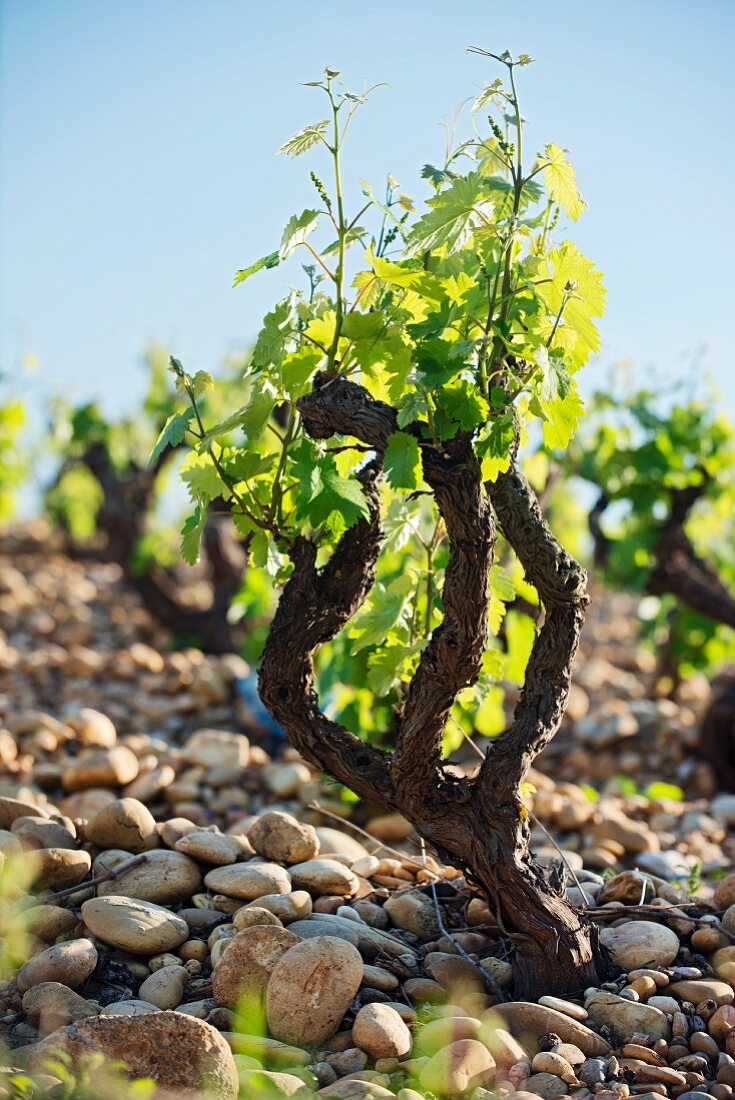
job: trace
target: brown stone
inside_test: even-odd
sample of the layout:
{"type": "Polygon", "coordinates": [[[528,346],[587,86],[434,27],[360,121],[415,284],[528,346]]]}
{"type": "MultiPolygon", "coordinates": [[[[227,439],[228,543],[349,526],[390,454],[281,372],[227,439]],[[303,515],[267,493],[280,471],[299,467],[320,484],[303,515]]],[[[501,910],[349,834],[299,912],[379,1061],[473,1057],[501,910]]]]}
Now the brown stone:
{"type": "Polygon", "coordinates": [[[219,1100],[235,1100],[238,1092],[238,1074],[229,1046],[219,1032],[203,1021],[182,1013],[165,1011],[136,1016],[100,1016],[57,1030],[36,1046],[31,1057],[31,1065],[40,1068],[53,1050],[68,1053],[76,1064],[86,1055],[101,1053],[107,1061],[124,1063],[133,1077],[151,1078],[168,1098],[199,1098],[203,1090],[219,1100]]]}

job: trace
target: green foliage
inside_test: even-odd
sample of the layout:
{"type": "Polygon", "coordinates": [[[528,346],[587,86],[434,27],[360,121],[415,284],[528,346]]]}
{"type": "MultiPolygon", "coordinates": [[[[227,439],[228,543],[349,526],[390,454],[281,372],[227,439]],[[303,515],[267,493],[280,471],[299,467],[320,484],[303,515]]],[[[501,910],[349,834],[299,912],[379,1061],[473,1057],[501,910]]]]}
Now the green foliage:
{"type": "Polygon", "coordinates": [[[21,436],[26,420],[25,412],[22,402],[18,400],[9,400],[0,404],[0,525],[13,518],[16,507],[18,490],[27,476],[29,463],[26,454],[21,445],[21,436]]]}
{"type": "MultiPolygon", "coordinates": [[[[421,478],[421,445],[430,442],[439,448],[462,432],[473,438],[486,480],[507,469],[515,443],[541,424],[548,446],[567,446],[584,408],[575,381],[578,370],[600,345],[595,324],[605,305],[601,274],[572,242],[553,238],[560,212],[576,220],[584,208],[572,168],[560,146],[552,143],[524,166],[522,120],[514,75],[532,59],[478,52],[502,64],[506,76],[492,81],[475,103],[472,127],[439,167],[424,167],[431,189],[420,211],[390,175],[382,198],[362,180],[363,208],[347,213],[342,180],[342,146],[354,116],[374,88],[354,95],[331,69],[312,85],[328,102],[327,119],[302,129],[278,149],[289,156],[321,152],[333,177],[330,187],[312,170],[311,181],[320,202],[291,217],[276,249],[236,274],[236,284],[267,268],[301,259],[305,280],[289,275],[293,289],[266,314],[241,384],[242,395],[219,421],[209,415],[196,391],[196,381],[176,359],[171,364],[181,398],[159,439],[154,455],[186,433],[192,452],[183,472],[193,507],[184,525],[182,551],[189,562],[196,558],[204,510],[217,494],[229,500],[239,532],[250,537],[251,562],[281,585],[290,573],[289,553],[298,538],[310,538],[323,561],[344,532],[368,513],[358,472],[367,455],[349,436],[322,441],[305,437],[296,402],[312,388],[316,374],[351,378],[397,410],[398,430],[390,436],[384,458],[385,479],[381,488],[386,538],[373,593],[344,633],[318,654],[321,693],[328,711],[361,733],[379,738],[379,726],[400,702],[426,640],[441,619],[441,587],[448,556],[446,533],[421,478]],[[507,119],[504,128],[490,116],[485,134],[480,119],[490,106],[507,119]]],[[[497,733],[505,723],[503,682],[521,683],[535,632],[535,620],[512,606],[518,598],[538,602],[516,559],[503,547],[503,565],[490,576],[492,640],[479,685],[464,692],[451,717],[460,729],[497,733]]]]}
{"type": "Polygon", "coordinates": [[[702,490],[686,519],[685,531],[699,556],[713,566],[722,582],[735,594],[735,555],[732,550],[735,533],[735,428],[711,393],[700,396],[652,390],[632,390],[615,378],[609,389],[595,394],[589,420],[565,459],[566,471],[592,484],[609,501],[601,523],[610,547],[604,575],[611,585],[629,588],[642,595],[640,607],[641,635],[647,644],[666,654],[666,663],[683,678],[698,670],[713,671],[735,658],[735,631],[696,612],[672,596],[643,596],[656,562],[655,552],[663,524],[670,515],[675,493],[691,488],[702,490]]]}

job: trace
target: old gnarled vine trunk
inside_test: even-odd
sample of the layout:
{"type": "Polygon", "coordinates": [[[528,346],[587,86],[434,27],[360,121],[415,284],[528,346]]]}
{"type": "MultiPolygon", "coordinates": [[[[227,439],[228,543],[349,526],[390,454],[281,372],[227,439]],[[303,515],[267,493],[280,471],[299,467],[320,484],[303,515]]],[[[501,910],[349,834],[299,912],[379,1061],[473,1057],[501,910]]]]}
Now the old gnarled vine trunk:
{"type": "Polygon", "coordinates": [[[120,565],[128,581],[139,594],[147,610],[164,626],[180,637],[195,642],[206,652],[216,654],[231,653],[237,649],[237,639],[228,618],[231,601],[241,586],[243,571],[246,565],[246,554],[236,537],[230,515],[208,515],[202,542],[212,600],[205,606],[194,606],[182,597],[181,587],[172,571],[161,568],[140,572],[135,567],[135,551],[144,533],[155,490],[156,480],[167,454],[145,469],[132,462],[127,474],[121,474],[115,468],[107,448],[103,443],[93,443],[78,460],[96,479],[102,491],[102,499],[96,523],[106,538],[104,557],[120,565]]]}
{"type": "Polygon", "coordinates": [[[514,995],[525,998],[576,992],[605,977],[607,965],[594,924],[570,907],[557,887],[545,879],[528,850],[528,816],[521,802],[521,783],[535,757],[556,732],[565,708],[586,601],[585,573],[552,536],[529,484],[514,465],[494,482],[484,486],[470,436],[460,432],[440,449],[425,441],[419,424],[407,427],[419,440],[424,475],[446,527],[450,550],[442,594],[444,616],[423,651],[400,717],[395,751],[391,754],[365,743],[321,712],[314,690],[313,652],[336,634],[363,603],[371,589],[382,538],[378,489],[387,437],[396,429],[396,413],[388,404],[374,400],[363,387],[340,377],[317,376],[313,391],[298,402],[305,429],[313,438],[353,437],[376,454],[360,473],[371,515],[347,530],[324,568],[317,569],[315,545],[299,537],[292,552],[294,570],[282,594],[265,649],[260,672],[260,694],[266,706],[304,757],[374,804],[403,813],[444,858],[459,866],[484,894],[515,951],[514,995]],[[488,572],[494,556],[496,522],[517,553],[544,606],[544,619],[531,652],[524,689],[509,729],[494,742],[476,776],[460,779],[442,766],[442,737],[449,712],[460,690],[477,681],[487,638],[488,572]]]}

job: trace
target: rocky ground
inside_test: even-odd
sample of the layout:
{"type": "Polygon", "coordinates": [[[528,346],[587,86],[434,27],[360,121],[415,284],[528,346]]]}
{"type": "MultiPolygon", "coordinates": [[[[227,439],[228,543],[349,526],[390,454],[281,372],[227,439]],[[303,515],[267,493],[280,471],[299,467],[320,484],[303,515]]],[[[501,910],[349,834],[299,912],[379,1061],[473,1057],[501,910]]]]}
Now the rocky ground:
{"type": "Polygon", "coordinates": [[[346,1098],[448,1096],[575,1097],[731,1097],[735,1083],[735,873],[735,796],[717,792],[716,776],[695,758],[696,728],[709,688],[691,681],[676,702],[653,698],[651,662],[636,649],[631,602],[600,593],[593,605],[565,727],[541,759],[528,795],[537,854],[544,864],[562,863],[569,897],[593,917],[618,969],[614,980],[563,1002],[547,996],[535,1004],[512,1001],[513,957],[492,915],[459,873],[424,853],[405,820],[353,807],[284,744],[258,711],[245,664],[237,657],[205,657],[195,650],[173,652],[112,566],[68,561],[45,528],[29,527],[0,539],[0,860],[6,862],[0,899],[2,933],[0,1019],[5,1051],[0,1096],[77,1095],[46,1066],[51,1051],[65,1051],[77,1066],[94,1054],[156,1081],[168,1097],[317,1095],[346,1098]]]}

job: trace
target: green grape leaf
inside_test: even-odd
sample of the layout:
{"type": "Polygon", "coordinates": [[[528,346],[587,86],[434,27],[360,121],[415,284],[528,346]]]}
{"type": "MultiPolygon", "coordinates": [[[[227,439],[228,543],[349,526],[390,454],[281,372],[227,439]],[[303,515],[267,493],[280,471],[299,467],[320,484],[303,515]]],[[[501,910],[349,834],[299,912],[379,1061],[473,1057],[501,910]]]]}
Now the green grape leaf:
{"type": "Polygon", "coordinates": [[[426,395],[420,391],[414,390],[404,395],[399,402],[397,421],[399,427],[403,428],[424,416],[428,413],[428,405],[426,395]]]}
{"type": "Polygon", "coordinates": [[[221,495],[226,499],[230,496],[230,492],[220,477],[210,453],[198,453],[192,450],[186,457],[180,469],[180,475],[187,487],[190,498],[194,501],[209,501],[221,495]]]}
{"type": "Polygon", "coordinates": [[[288,155],[294,157],[299,156],[310,149],[321,140],[325,140],[323,136],[329,125],[329,120],[324,120],[303,128],[281,145],[276,155],[288,155]]]}
{"type": "Polygon", "coordinates": [[[292,216],[284,229],[278,253],[280,260],[285,260],[295,251],[297,247],[305,242],[307,237],[316,228],[319,215],[319,211],[307,209],[297,216],[292,216]]]}
{"type": "Polygon", "coordinates": [[[417,486],[420,469],[420,453],[418,443],[414,436],[398,430],[389,435],[384,456],[384,468],[387,481],[392,488],[399,489],[414,490],[417,486]]]}
{"type": "Polygon", "coordinates": [[[545,148],[545,157],[547,162],[542,171],[543,180],[550,198],[559,204],[563,211],[575,221],[580,217],[587,205],[581,197],[577,187],[575,170],[568,160],[563,149],[557,143],[550,143],[545,148]]]}
{"type": "Polygon", "coordinates": [[[460,250],[469,242],[475,229],[492,219],[493,203],[487,196],[484,178],[476,172],[452,181],[450,185],[426,202],[432,209],[414,224],[408,237],[406,254],[410,256],[436,250],[443,247],[450,253],[460,250]]]}
{"type": "Polygon", "coordinates": [[[256,568],[264,568],[270,577],[275,578],[285,564],[286,558],[277,548],[269,533],[265,531],[259,531],[252,536],[249,545],[250,560],[256,568]]]}
{"type": "Polygon", "coordinates": [[[556,341],[561,343],[559,337],[565,333],[566,361],[576,370],[594,353],[600,350],[599,334],[593,320],[602,316],[605,306],[606,293],[601,273],[589,259],[582,254],[573,242],[565,241],[542,257],[529,261],[535,293],[548,310],[546,325],[549,335],[555,318],[564,304],[563,323],[557,330],[556,341]]]}
{"type": "Polygon", "coordinates": [[[546,418],[543,423],[543,436],[545,445],[551,448],[565,449],[573,437],[584,411],[584,404],[576,389],[572,387],[564,398],[558,397],[550,401],[541,401],[541,406],[546,418]]]}
{"type": "Polygon", "coordinates": [[[474,102],[471,109],[472,113],[476,113],[489,103],[495,103],[500,100],[503,93],[503,83],[502,78],[498,77],[490,84],[485,87],[474,102]]]}
{"type": "Polygon", "coordinates": [[[507,652],[505,666],[505,675],[508,680],[518,686],[523,686],[526,668],[536,636],[536,625],[530,617],[517,611],[509,610],[506,616],[504,629],[507,652]]]}
{"type": "Polygon", "coordinates": [[[289,294],[289,297],[280,302],[264,317],[263,326],[258,336],[253,353],[252,360],[255,367],[264,367],[272,365],[279,368],[282,364],[287,345],[292,333],[292,298],[289,294]]]}
{"type": "Polygon", "coordinates": [[[240,269],[236,272],[232,286],[234,287],[242,283],[259,271],[263,269],[270,269],[278,266],[280,259],[278,252],[272,252],[267,255],[259,259],[245,269],[240,269]]]}
{"type": "Polygon", "coordinates": [[[243,431],[250,441],[254,441],[261,435],[265,428],[276,403],[276,391],[270,382],[258,379],[257,384],[254,388],[253,396],[248,406],[241,412],[240,425],[243,431]]]}
{"type": "Polygon", "coordinates": [[[275,451],[265,454],[260,454],[255,450],[243,448],[235,451],[229,452],[222,462],[228,476],[235,482],[248,481],[269,471],[276,464],[278,457],[275,451]]]}
{"type": "Polygon", "coordinates": [[[317,348],[306,346],[302,346],[284,357],[281,368],[281,377],[284,388],[289,397],[295,400],[309,390],[309,381],[316,370],[323,357],[323,353],[317,348]]]}
{"type": "Polygon", "coordinates": [[[205,449],[214,441],[241,427],[243,418],[247,411],[249,405],[242,406],[225,419],[209,428],[202,439],[198,444],[200,449],[205,449]]]}
{"type": "Polygon", "coordinates": [[[214,388],[214,379],[210,373],[202,370],[197,371],[192,380],[192,389],[195,397],[198,398],[214,388]]]}
{"type": "Polygon", "coordinates": [[[458,178],[458,174],[447,169],[440,169],[430,164],[425,164],[422,169],[420,174],[421,178],[428,180],[436,190],[439,190],[443,184],[448,183],[458,178]]]}
{"type": "Polygon", "coordinates": [[[387,696],[396,684],[402,680],[410,671],[411,660],[419,650],[419,645],[410,646],[402,643],[397,645],[390,645],[381,647],[369,655],[367,663],[368,667],[367,678],[368,683],[373,692],[380,698],[387,696]]]}
{"type": "Polygon", "coordinates": [[[489,407],[487,402],[477,391],[476,387],[466,381],[461,381],[450,386],[446,386],[438,392],[437,399],[439,408],[447,414],[452,420],[457,421],[464,431],[471,431],[487,421],[489,413],[489,407]]]}
{"type": "Polygon", "coordinates": [[[550,355],[548,349],[542,345],[534,350],[533,358],[541,372],[541,379],[540,396],[543,401],[552,401],[559,397],[564,398],[569,391],[572,381],[570,373],[562,357],[556,354],[550,355]]]}
{"type": "Polygon", "coordinates": [[[352,642],[351,654],[355,655],[367,646],[382,645],[391,632],[400,627],[405,626],[404,617],[409,597],[413,593],[414,583],[410,576],[403,574],[391,582],[387,587],[381,583],[375,583],[369,606],[358,613],[352,621],[348,629],[348,636],[352,642]]]}
{"type": "Polygon", "coordinates": [[[182,412],[169,417],[157,440],[149,459],[149,465],[154,463],[167,448],[177,446],[183,442],[189,429],[195,411],[191,408],[187,408],[182,412]]]}
{"type": "Polygon", "coordinates": [[[353,312],[348,313],[344,318],[341,331],[343,336],[352,341],[371,339],[380,336],[386,326],[386,317],[382,311],[375,311],[367,313],[353,312]]]}
{"type": "Polygon", "coordinates": [[[384,535],[384,551],[398,551],[404,548],[411,537],[415,533],[414,516],[405,497],[391,495],[390,501],[383,517],[382,524],[384,535]]]}
{"type": "Polygon", "coordinates": [[[351,526],[361,518],[369,518],[369,507],[360,483],[356,479],[344,478],[327,470],[319,470],[321,488],[309,504],[309,517],[313,525],[317,527],[327,522],[332,514],[336,512],[344,519],[346,526],[351,526]]]}
{"type": "Polygon", "coordinates": [[[489,569],[489,585],[490,597],[488,607],[488,625],[491,633],[497,636],[506,611],[506,604],[513,601],[516,595],[515,589],[504,573],[502,566],[496,564],[489,569]]]}
{"type": "Polygon", "coordinates": [[[334,458],[330,455],[319,455],[315,448],[303,444],[291,453],[294,460],[292,471],[299,482],[300,490],[299,514],[306,517],[316,529],[328,524],[334,513],[341,516],[347,528],[362,518],[369,518],[370,514],[367,500],[358,479],[340,476],[334,458]]]}
{"type": "Polygon", "coordinates": [[[506,471],[510,464],[510,455],[515,439],[514,417],[512,410],[501,415],[492,417],[477,439],[475,445],[476,452],[481,459],[481,469],[483,480],[488,481],[494,481],[500,472],[506,471]]]}
{"type": "Polygon", "coordinates": [[[194,513],[186,518],[181,531],[181,552],[184,559],[189,565],[195,565],[199,559],[201,539],[206,521],[206,509],[200,502],[196,507],[194,513]]]}
{"type": "Polygon", "coordinates": [[[422,297],[430,301],[441,302],[444,296],[444,291],[440,281],[434,276],[415,267],[393,262],[373,254],[372,248],[367,248],[366,259],[377,277],[392,286],[413,290],[422,297]]]}
{"type": "Polygon", "coordinates": [[[482,674],[491,680],[498,680],[502,678],[505,668],[505,656],[499,649],[493,648],[491,643],[483,655],[481,666],[482,674]]]}

